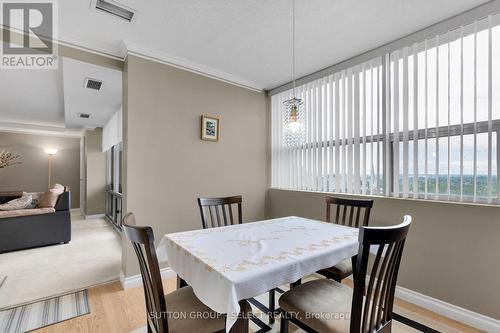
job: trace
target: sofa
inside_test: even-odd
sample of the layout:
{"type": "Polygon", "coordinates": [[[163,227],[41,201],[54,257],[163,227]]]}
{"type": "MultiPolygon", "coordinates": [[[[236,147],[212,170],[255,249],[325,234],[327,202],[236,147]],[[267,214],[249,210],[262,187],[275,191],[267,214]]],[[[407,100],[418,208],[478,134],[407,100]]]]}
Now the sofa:
{"type": "MultiPolygon", "coordinates": [[[[56,203],[53,208],[41,208],[25,209],[10,211],[4,211],[0,212],[0,253],[49,245],[64,243],[68,243],[71,239],[71,219],[70,214],[71,200],[71,195],[69,189],[65,188],[63,193],[59,195],[56,203]]],[[[4,203],[21,196],[23,192],[0,192],[0,204],[4,203]]]]}

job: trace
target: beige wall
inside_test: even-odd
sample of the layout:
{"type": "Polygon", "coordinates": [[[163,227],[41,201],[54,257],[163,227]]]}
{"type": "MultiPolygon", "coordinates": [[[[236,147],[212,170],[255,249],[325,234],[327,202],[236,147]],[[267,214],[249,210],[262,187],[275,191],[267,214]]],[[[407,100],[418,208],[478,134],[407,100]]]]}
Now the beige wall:
{"type": "Polygon", "coordinates": [[[80,156],[80,138],[73,138],[35,135],[12,133],[0,133],[0,151],[5,150],[21,155],[19,159],[22,164],[0,169],[0,191],[12,191],[21,190],[31,192],[46,191],[48,187],[48,157],[44,150],[47,147],[56,148],[59,150],[52,160],[51,184],[58,183],[70,186],[72,199],[71,208],[78,208],[79,204],[80,188],[79,184],[80,156]]]}
{"type": "MultiPolygon", "coordinates": [[[[136,214],[139,224],[153,226],[158,241],[164,233],[201,228],[201,223],[196,201],[197,196],[224,196],[238,194],[243,194],[243,215],[245,221],[263,219],[265,212],[266,175],[266,124],[265,95],[186,71],[133,56],[129,56],[125,67],[124,80],[124,153],[126,168],[124,176],[125,207],[136,214]],[[200,141],[200,118],[202,114],[220,117],[221,121],[220,142],[200,141]]],[[[138,273],[135,256],[127,244],[124,261],[126,277],[138,273]]]]}
{"type": "Polygon", "coordinates": [[[85,171],[86,187],[85,191],[86,195],[86,202],[84,210],[85,214],[88,215],[105,214],[106,168],[106,155],[102,151],[102,128],[97,128],[94,130],[86,130],[84,139],[85,141],[85,171]]]}
{"type": "MultiPolygon", "coordinates": [[[[500,249],[500,207],[485,206],[451,203],[383,198],[375,197],[370,225],[388,225],[400,223],[403,215],[408,214],[414,218],[405,248],[398,281],[398,285],[437,299],[495,318],[500,320],[500,267],[499,263],[500,249]]],[[[323,220],[325,215],[324,193],[318,193],[270,189],[268,193],[270,202],[269,217],[294,215],[323,220]]]]}

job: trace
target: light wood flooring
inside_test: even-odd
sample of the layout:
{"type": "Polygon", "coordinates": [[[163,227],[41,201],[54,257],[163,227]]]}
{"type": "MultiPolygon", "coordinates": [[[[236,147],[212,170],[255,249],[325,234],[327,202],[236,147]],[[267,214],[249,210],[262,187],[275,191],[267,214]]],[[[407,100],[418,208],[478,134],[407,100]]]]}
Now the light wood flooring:
{"type": "MultiPolygon", "coordinates": [[[[112,282],[89,289],[89,299],[91,310],[90,314],[63,322],[34,331],[38,333],[65,333],[70,332],[95,333],[125,333],[130,332],[145,325],[145,307],[142,287],[123,290],[119,282],[112,282]]],[[[401,300],[396,300],[395,312],[442,332],[480,332],[480,331],[458,322],[444,317],[409,303],[401,300]]],[[[395,321],[393,328],[393,333],[419,332],[395,321]]],[[[166,279],[163,284],[166,292],[174,290],[176,283],[175,279],[166,279]]],[[[291,332],[295,331],[290,326],[291,332]]]]}

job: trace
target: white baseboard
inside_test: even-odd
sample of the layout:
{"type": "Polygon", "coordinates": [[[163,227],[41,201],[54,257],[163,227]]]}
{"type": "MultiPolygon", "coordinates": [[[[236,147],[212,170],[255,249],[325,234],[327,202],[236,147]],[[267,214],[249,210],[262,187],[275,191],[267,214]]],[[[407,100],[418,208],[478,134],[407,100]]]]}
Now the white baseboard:
{"type": "MultiPolygon", "coordinates": [[[[128,289],[140,286],[142,286],[142,279],[141,274],[128,277],[125,277],[123,271],[121,271],[120,274],[120,281],[123,288],[124,289],[128,289]]],[[[160,273],[162,277],[163,278],[167,278],[176,277],[176,274],[171,268],[167,267],[168,268],[164,268],[160,269],[160,273]]]]}
{"type": "MultiPolygon", "coordinates": [[[[466,309],[417,292],[400,286],[396,286],[395,297],[413,304],[443,316],[487,332],[500,332],[500,320],[495,319],[466,309]]],[[[366,278],[366,284],[369,284],[369,275],[366,278]]],[[[348,277],[352,282],[352,275],[348,277]]]]}
{"type": "Polygon", "coordinates": [[[451,319],[455,320],[484,331],[491,332],[500,332],[500,320],[495,319],[457,306],[419,293],[399,286],[397,286],[395,295],[398,298],[416,305],[441,315],[451,319]]]}
{"type": "MultiPolygon", "coordinates": [[[[489,317],[434,298],[425,295],[397,285],[395,296],[400,299],[416,305],[438,314],[487,332],[500,332],[500,320],[489,317]]],[[[140,286],[142,285],[142,280],[140,275],[137,275],[125,278],[123,272],[120,272],[120,281],[124,289],[127,289],[140,286]]],[[[169,268],[164,268],[160,270],[162,278],[176,277],[176,273],[169,268]]]]}

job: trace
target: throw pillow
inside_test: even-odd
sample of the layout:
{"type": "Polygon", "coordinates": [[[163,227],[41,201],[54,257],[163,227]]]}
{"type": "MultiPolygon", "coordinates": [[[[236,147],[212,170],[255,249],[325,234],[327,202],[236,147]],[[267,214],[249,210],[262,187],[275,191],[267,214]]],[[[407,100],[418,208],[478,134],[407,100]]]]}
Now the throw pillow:
{"type": "Polygon", "coordinates": [[[64,186],[60,184],[56,183],[53,187],[53,189],[55,189],[61,192],[61,195],[64,191],[64,186]]]}
{"type": "Polygon", "coordinates": [[[63,193],[64,189],[64,187],[61,188],[54,188],[50,189],[43,194],[39,200],[38,207],[39,208],[54,208],[57,202],[59,195],[63,193]]]}
{"type": "Polygon", "coordinates": [[[7,211],[12,210],[16,210],[25,209],[31,204],[32,200],[32,196],[25,193],[24,193],[22,197],[10,201],[4,204],[0,205],[0,210],[7,211]]]}

